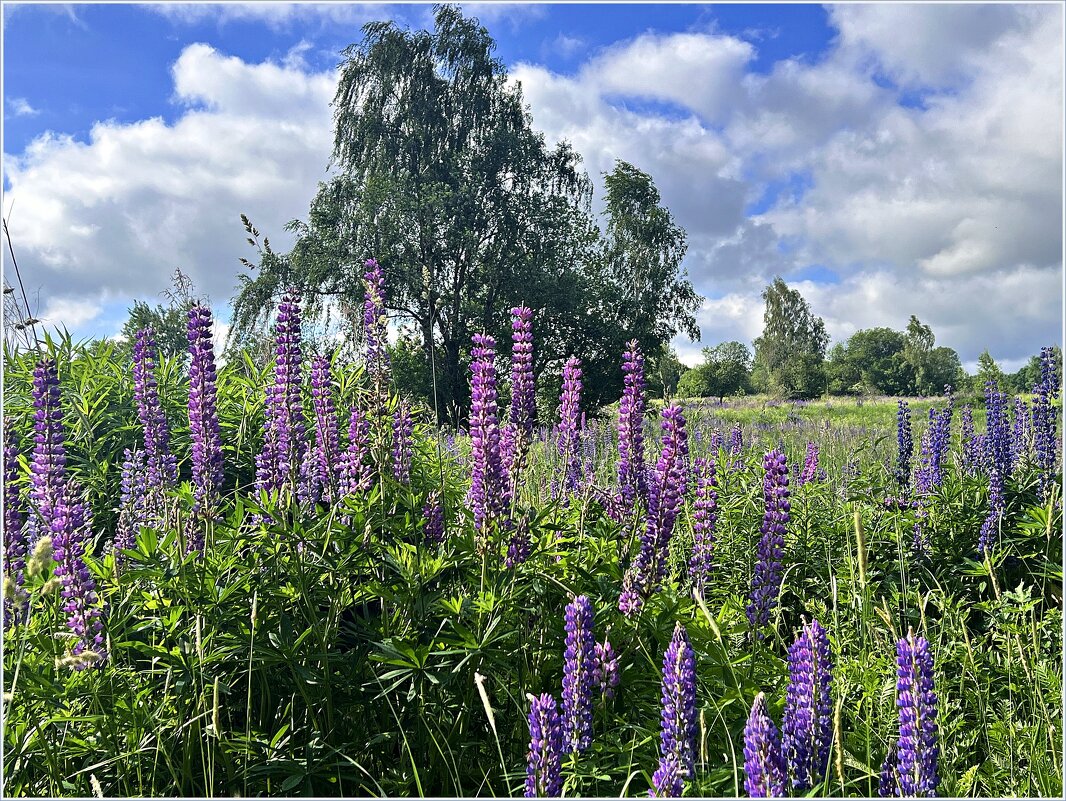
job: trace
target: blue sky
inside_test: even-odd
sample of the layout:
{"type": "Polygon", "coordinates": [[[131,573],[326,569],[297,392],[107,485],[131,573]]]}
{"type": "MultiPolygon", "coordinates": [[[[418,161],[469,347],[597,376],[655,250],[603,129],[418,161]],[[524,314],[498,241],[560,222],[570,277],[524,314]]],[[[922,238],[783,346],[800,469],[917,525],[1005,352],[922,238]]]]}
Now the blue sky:
{"type": "MultiPolygon", "coordinates": [[[[777,273],[801,289],[838,342],[857,329],[882,324],[901,329],[915,313],[971,365],[985,346],[1010,369],[1046,344],[1062,340],[1062,58],[1062,6],[828,6],[797,4],[465,5],[488,27],[513,78],[521,82],[536,125],[553,141],[565,137],[580,151],[594,180],[621,157],[652,173],[667,204],[689,233],[688,273],[707,301],[700,313],[703,343],[675,342],[684,359],[695,360],[700,346],[734,338],[749,342],[761,327],[760,289],[777,273]]],[[[248,255],[237,215],[244,211],[280,245],[284,221],[304,214],[330,155],[329,107],[338,55],[369,19],[389,19],[418,28],[432,24],[429,5],[4,5],[4,210],[40,315],[82,336],[115,334],[133,298],[156,301],[174,267],[185,269],[222,312],[237,285],[238,257],[248,255]]]]}

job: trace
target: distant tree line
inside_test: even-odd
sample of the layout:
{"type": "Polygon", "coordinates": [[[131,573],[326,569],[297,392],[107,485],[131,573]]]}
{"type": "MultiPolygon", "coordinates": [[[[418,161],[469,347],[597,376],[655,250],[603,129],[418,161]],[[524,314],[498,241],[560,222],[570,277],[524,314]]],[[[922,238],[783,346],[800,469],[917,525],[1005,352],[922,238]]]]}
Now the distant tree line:
{"type": "Polygon", "coordinates": [[[1013,374],[1004,373],[987,350],[980,355],[976,374],[967,375],[954,348],[937,346],[932,329],[912,315],[904,332],[885,327],[862,329],[827,351],[828,337],[823,320],[815,315],[802,295],[778,277],[761,294],[765,302],[763,334],[754,341],[754,355],[742,342],[732,341],[703,349],[703,362],[681,374],[676,392],[682,397],[724,397],[760,392],[780,397],[800,399],[826,395],[864,395],[919,396],[941,395],[947,386],[958,392],[980,394],[987,380],[994,379],[1002,390],[1017,393],[1030,393],[1039,380],[1039,355],[1032,356],[1028,364],[1013,374]]]}

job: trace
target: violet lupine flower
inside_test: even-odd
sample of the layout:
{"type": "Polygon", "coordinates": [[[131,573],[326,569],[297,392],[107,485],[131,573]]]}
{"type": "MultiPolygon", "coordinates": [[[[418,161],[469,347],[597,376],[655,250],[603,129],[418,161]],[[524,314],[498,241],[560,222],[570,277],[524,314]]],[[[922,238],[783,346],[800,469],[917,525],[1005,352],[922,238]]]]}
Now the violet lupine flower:
{"type": "Polygon", "coordinates": [[[427,544],[434,545],[444,542],[445,538],[444,515],[444,507],[439,493],[434,493],[423,506],[422,515],[425,521],[423,528],[424,537],[427,544]]]}
{"type": "Polygon", "coordinates": [[[703,595],[710,584],[713,567],[713,555],[717,517],[716,466],[714,461],[698,458],[695,460],[696,490],[692,520],[693,548],[689,563],[689,574],[693,587],[703,595]]]}
{"type": "Polygon", "coordinates": [[[685,628],[677,621],[671,641],[664,655],[662,672],[660,760],[659,774],[664,783],[655,782],[655,796],[660,797],[675,797],[681,794],[672,783],[664,781],[673,778],[668,762],[672,759],[676,761],[681,779],[694,776],[696,745],[696,680],[695,657],[685,628]]]}
{"type": "Polygon", "coordinates": [[[645,500],[647,496],[647,484],[644,460],[644,444],[643,429],[646,406],[644,370],[644,358],[635,339],[627,343],[623,364],[624,387],[619,409],[617,426],[619,449],[618,473],[619,489],[625,506],[631,509],[637,499],[645,500]]]}
{"type": "Polygon", "coordinates": [[[824,777],[828,761],[832,734],[830,689],[831,679],[830,649],[827,634],[817,620],[811,620],[789,648],[788,660],[789,678],[782,729],[783,737],[783,756],[791,774],[793,786],[802,791],[811,788],[824,777]]]}
{"type": "Polygon", "coordinates": [[[901,488],[909,488],[911,468],[911,463],[914,447],[909,406],[906,401],[899,400],[897,415],[897,443],[898,449],[896,473],[897,481],[901,488]]]}
{"type": "Polygon", "coordinates": [[[715,427],[712,432],[710,440],[710,451],[717,458],[719,452],[723,446],[723,436],[720,428],[715,427]]]}
{"type": "Polygon", "coordinates": [[[1005,503],[1005,485],[1011,469],[1011,452],[1008,423],[1006,415],[1006,394],[997,391],[996,381],[989,380],[986,384],[986,408],[987,430],[985,441],[985,460],[989,473],[989,512],[981,527],[978,542],[978,552],[984,554],[998,539],[999,522],[1003,515],[1005,503]]]}
{"type": "Polygon", "coordinates": [[[134,549],[140,528],[149,524],[149,514],[147,502],[148,491],[145,458],[142,450],[126,448],[124,452],[124,458],[121,475],[119,512],[116,531],[112,546],[117,564],[121,567],[127,560],[121,551],[134,549]]]}
{"type": "Polygon", "coordinates": [[[819,446],[814,441],[808,441],[806,451],[804,466],[798,477],[798,485],[802,486],[814,480],[818,474],[819,446]]]}
{"type": "Polygon", "coordinates": [[[883,798],[899,796],[898,755],[898,741],[893,741],[882,765],[879,777],[878,795],[883,798]]]}
{"type": "Polygon", "coordinates": [[[1031,418],[1028,405],[1023,399],[1016,397],[1014,400],[1012,422],[1011,447],[1011,464],[1012,470],[1020,463],[1028,451],[1031,438],[1030,426],[1031,418]]]}
{"type": "Polygon", "coordinates": [[[1041,348],[1041,378],[1039,384],[1033,389],[1035,394],[1032,412],[1032,424],[1036,461],[1039,471],[1040,497],[1045,503],[1051,495],[1058,469],[1058,450],[1059,440],[1057,432],[1058,414],[1053,404],[1059,395],[1060,381],[1053,347],[1041,348]]]}
{"type": "Polygon", "coordinates": [[[538,697],[530,696],[531,706],[528,718],[530,741],[527,759],[527,775],[524,797],[560,797],[562,789],[562,777],[561,762],[563,751],[563,739],[561,722],[556,702],[552,695],[545,693],[538,697]]]}
{"type": "Polygon", "coordinates": [[[57,366],[53,358],[44,358],[35,365],[32,391],[34,412],[35,443],[30,466],[31,477],[30,498],[41,520],[40,530],[47,532],[51,527],[55,506],[66,491],[67,477],[63,422],[57,366]]]}
{"type": "Polygon", "coordinates": [[[533,439],[534,422],[536,417],[535,380],[533,373],[533,354],[532,309],[523,306],[510,309],[512,320],[511,394],[508,422],[503,431],[502,458],[513,487],[533,439]]]}
{"type": "Polygon", "coordinates": [[[412,432],[413,426],[410,406],[407,401],[401,400],[398,404],[394,414],[393,424],[392,453],[393,475],[398,483],[406,485],[410,483],[410,479],[412,456],[412,432]]]}
{"type": "Polygon", "coordinates": [[[594,613],[588,597],[583,595],[575,598],[566,608],[565,616],[566,644],[564,658],[562,702],[563,738],[568,753],[582,753],[591,745],[593,709],[593,673],[596,643],[593,631],[594,613]]]}
{"type": "Polygon", "coordinates": [[[577,492],[580,478],[581,464],[579,445],[581,413],[580,408],[582,385],[582,374],[580,358],[572,356],[564,363],[562,389],[560,397],[559,420],[556,430],[558,450],[562,458],[565,491],[568,495],[577,492]]]}
{"type": "Polygon", "coordinates": [[[741,455],[743,447],[743,442],[742,429],[739,422],[732,427],[730,438],[730,455],[732,459],[731,469],[735,471],[741,466],[741,455]]]}
{"type": "Polygon", "coordinates": [[[467,495],[467,504],[473,510],[475,528],[483,539],[491,522],[505,515],[509,502],[500,451],[500,432],[498,422],[496,376],[494,363],[495,341],[490,335],[474,334],[471,367],[471,401],[470,420],[471,455],[471,485],[467,495]]]}
{"type": "Polygon", "coordinates": [[[187,334],[190,354],[188,414],[190,430],[192,477],[194,499],[193,512],[197,517],[211,518],[222,486],[224,466],[217,406],[216,369],[211,329],[212,319],[210,308],[198,306],[188,309],[187,334]]]}
{"type": "Polygon", "coordinates": [[[385,305],[385,285],[383,270],[375,259],[368,259],[365,263],[366,271],[364,277],[365,292],[363,321],[366,344],[366,358],[367,368],[378,395],[382,395],[384,386],[388,383],[389,367],[389,356],[387,350],[387,317],[385,305]]]}
{"type": "Polygon", "coordinates": [[[137,331],[133,354],[134,393],[139,419],[142,425],[146,468],[147,485],[155,504],[161,504],[161,491],[173,485],[177,479],[176,460],[170,449],[170,430],[160,403],[155,368],[157,358],[157,348],[153,329],[149,327],[137,331]]]}
{"type": "Polygon", "coordinates": [[[357,402],[350,411],[348,434],[348,444],[341,459],[340,490],[342,496],[351,496],[370,488],[373,478],[373,472],[369,461],[370,449],[370,423],[357,402]]]}
{"type": "Polygon", "coordinates": [[[595,655],[593,674],[593,686],[599,689],[599,693],[606,701],[614,698],[615,690],[620,681],[620,667],[617,655],[610,641],[606,640],[602,643],[596,643],[594,651],[595,655]]]}
{"type": "Polygon", "coordinates": [[[257,458],[257,489],[268,491],[292,491],[297,485],[301,466],[304,462],[305,426],[303,415],[301,369],[301,321],[298,295],[292,289],[279,305],[275,327],[276,355],[273,384],[267,387],[265,413],[263,450],[257,458]]]}
{"type": "Polygon", "coordinates": [[[916,471],[916,487],[921,494],[928,494],[942,484],[944,464],[950,442],[950,430],[952,415],[952,400],[949,396],[949,405],[940,411],[934,408],[929,409],[929,424],[921,439],[921,462],[916,471]]]}
{"type": "Polygon", "coordinates": [[[767,624],[772,611],[776,606],[781,587],[782,575],[782,560],[786,527],[790,517],[790,508],[786,457],[781,450],[773,450],[764,456],[764,502],[765,510],[747,610],[747,617],[752,627],[757,629],[767,624]]]}
{"type": "Polygon", "coordinates": [[[76,638],[71,653],[70,665],[75,669],[81,670],[104,659],[103,612],[92,575],[85,563],[84,558],[91,534],[91,518],[87,504],[79,496],[80,492],[73,481],[69,481],[54,508],[50,527],[46,530],[52,539],[53,557],[56,563],[54,573],[62,585],[63,610],[68,613],[67,625],[76,638]]]}
{"type": "Polygon", "coordinates": [[[938,767],[939,747],[937,741],[937,699],[934,688],[933,661],[928,642],[924,637],[916,637],[911,629],[905,638],[901,638],[897,644],[897,706],[899,713],[899,733],[897,766],[899,795],[903,797],[933,797],[939,784],[938,767]]]}
{"type": "Polygon", "coordinates": [[[526,561],[532,549],[532,544],[530,534],[530,525],[528,519],[524,516],[518,519],[512,530],[505,561],[505,567],[509,569],[526,561]]]}
{"type": "Polygon", "coordinates": [[[312,360],[311,377],[311,387],[315,440],[309,460],[311,467],[311,479],[315,486],[313,494],[319,497],[328,505],[337,501],[341,468],[339,427],[334,397],[330,357],[323,355],[312,360]]]}
{"type": "Polygon", "coordinates": [[[785,772],[778,732],[767,710],[764,693],[759,692],[754,700],[744,732],[745,780],[745,789],[750,797],[783,797],[785,789],[785,772]]]}
{"type": "Polygon", "coordinates": [[[649,797],[657,798],[680,798],[684,789],[684,770],[681,765],[676,754],[671,753],[660,758],[659,764],[652,778],[653,787],[648,792],[649,797]]]}
{"type": "Polygon", "coordinates": [[[685,459],[688,453],[685,420],[681,407],[675,403],[662,411],[662,452],[648,486],[648,508],[645,529],[642,535],[640,548],[623,581],[623,590],[619,600],[619,609],[628,616],[636,614],[643,605],[643,601],[665,574],[666,561],[676,519],[682,504],[686,471],[685,459]]]}
{"type": "Polygon", "coordinates": [[[967,404],[963,408],[961,414],[962,469],[966,475],[974,475],[982,464],[983,443],[976,435],[971,405],[967,404]]]}
{"type": "Polygon", "coordinates": [[[16,598],[3,602],[3,620],[5,630],[21,616],[22,600],[28,544],[25,531],[26,515],[18,485],[18,459],[20,442],[11,419],[5,417],[4,424],[3,506],[4,556],[5,573],[13,581],[16,598]]]}

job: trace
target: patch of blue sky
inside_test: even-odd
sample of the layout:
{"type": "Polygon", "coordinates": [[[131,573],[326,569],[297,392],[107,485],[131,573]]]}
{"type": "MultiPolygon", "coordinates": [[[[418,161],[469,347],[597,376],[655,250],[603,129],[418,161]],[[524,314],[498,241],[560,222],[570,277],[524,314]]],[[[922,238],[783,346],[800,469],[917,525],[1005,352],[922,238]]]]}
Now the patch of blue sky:
{"type": "Polygon", "coordinates": [[[762,185],[760,196],[745,207],[745,214],[750,217],[763,214],[781,203],[798,203],[813,186],[813,178],[809,170],[789,173],[785,178],[769,181],[762,185]]]}
{"type": "Polygon", "coordinates": [[[840,283],[841,279],[837,273],[824,265],[818,264],[811,264],[789,272],[788,276],[788,280],[793,282],[804,281],[810,281],[814,283],[835,285],[840,283]]]}

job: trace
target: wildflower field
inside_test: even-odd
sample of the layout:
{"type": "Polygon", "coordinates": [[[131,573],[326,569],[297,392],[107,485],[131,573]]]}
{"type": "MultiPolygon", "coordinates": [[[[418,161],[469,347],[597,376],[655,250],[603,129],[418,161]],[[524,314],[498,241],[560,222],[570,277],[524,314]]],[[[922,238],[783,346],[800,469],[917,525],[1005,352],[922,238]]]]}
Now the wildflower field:
{"type": "Polygon", "coordinates": [[[625,394],[607,410],[583,407],[580,353],[566,362],[558,411],[535,408],[535,320],[527,308],[514,308],[512,342],[475,335],[469,376],[473,402],[466,431],[440,431],[431,413],[390,391],[381,270],[368,262],[364,352],[352,362],[303,347],[299,297],[287,296],[276,313],[274,362],[235,360],[216,368],[209,309],[189,312],[189,356],[160,360],[150,329],[139,333],[131,357],[109,343],[78,347],[65,338],[5,356],[3,733],[4,793],[9,796],[409,796],[1062,796],[1062,529],[1059,375],[1047,350],[1041,382],[1026,398],[1010,399],[990,382],[982,404],[959,404],[951,397],[865,405],[648,402],[638,348],[617,354],[625,394]]]}

